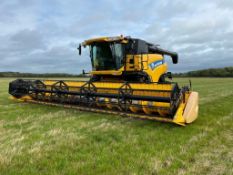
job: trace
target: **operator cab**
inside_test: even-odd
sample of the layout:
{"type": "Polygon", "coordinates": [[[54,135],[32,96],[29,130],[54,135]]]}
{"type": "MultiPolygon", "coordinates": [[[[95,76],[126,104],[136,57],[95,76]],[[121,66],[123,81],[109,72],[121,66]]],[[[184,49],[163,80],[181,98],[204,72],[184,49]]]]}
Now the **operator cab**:
{"type": "Polygon", "coordinates": [[[148,54],[149,52],[149,45],[145,41],[138,39],[134,39],[128,38],[128,39],[127,43],[121,43],[120,41],[110,42],[94,42],[89,44],[90,51],[90,55],[92,64],[93,71],[118,70],[122,67],[124,66],[125,59],[127,54],[133,55],[142,54],[148,54]]]}
{"type": "Polygon", "coordinates": [[[93,71],[110,70],[116,70],[120,69],[123,65],[124,53],[124,48],[122,44],[121,43],[113,42],[97,42],[90,45],[90,53],[93,71]]]}
{"type": "Polygon", "coordinates": [[[154,75],[153,69],[151,70],[147,68],[153,64],[153,68],[160,63],[155,62],[160,60],[155,59],[156,56],[152,57],[149,55],[156,54],[158,58],[159,55],[159,59],[163,59],[163,55],[167,55],[171,56],[172,60],[176,64],[178,59],[178,55],[174,52],[172,52],[162,49],[157,46],[140,39],[128,37],[119,36],[117,37],[106,37],[98,38],[87,40],[80,44],[78,50],[81,55],[81,46],[89,46],[90,51],[90,55],[92,66],[92,70],[90,73],[94,79],[101,80],[112,80],[119,79],[120,81],[124,81],[147,82],[156,81],[161,74],[166,73],[166,68],[159,72],[154,75]],[[152,79],[151,76],[156,76],[156,78],[152,79]],[[154,62],[151,61],[155,60],[154,62]]]}

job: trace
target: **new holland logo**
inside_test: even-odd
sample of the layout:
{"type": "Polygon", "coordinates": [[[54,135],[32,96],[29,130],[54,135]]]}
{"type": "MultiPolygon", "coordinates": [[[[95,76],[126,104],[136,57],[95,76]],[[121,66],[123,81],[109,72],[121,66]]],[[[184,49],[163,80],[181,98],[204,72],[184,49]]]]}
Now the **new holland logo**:
{"type": "Polygon", "coordinates": [[[153,70],[158,66],[163,64],[163,60],[159,60],[159,61],[152,62],[150,65],[150,68],[153,70]]]}

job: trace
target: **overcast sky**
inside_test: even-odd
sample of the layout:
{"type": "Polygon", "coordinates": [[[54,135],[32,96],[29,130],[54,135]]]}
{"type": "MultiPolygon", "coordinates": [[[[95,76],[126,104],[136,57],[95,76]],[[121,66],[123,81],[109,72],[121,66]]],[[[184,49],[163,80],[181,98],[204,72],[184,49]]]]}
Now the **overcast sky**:
{"type": "Polygon", "coordinates": [[[94,37],[105,36],[124,35],[144,39],[159,45],[163,48],[178,52],[179,54],[179,65],[173,65],[169,62],[170,70],[174,72],[181,72],[199,69],[216,67],[233,66],[233,0],[197,0],[193,1],[181,0],[144,0],[142,1],[130,0],[45,0],[1,0],[0,5],[0,71],[14,71],[40,73],[50,73],[54,72],[78,74],[83,69],[90,70],[90,60],[86,50],[80,58],[76,49],[79,43],[86,39],[94,37]]]}

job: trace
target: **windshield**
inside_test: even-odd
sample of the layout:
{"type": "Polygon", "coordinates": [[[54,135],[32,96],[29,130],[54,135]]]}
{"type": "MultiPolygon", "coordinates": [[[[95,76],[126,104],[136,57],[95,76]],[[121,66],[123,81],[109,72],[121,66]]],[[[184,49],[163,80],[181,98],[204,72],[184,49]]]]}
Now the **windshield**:
{"type": "Polygon", "coordinates": [[[123,61],[123,49],[122,44],[118,43],[110,43],[104,42],[106,43],[96,43],[90,46],[91,51],[90,49],[91,54],[91,58],[93,69],[94,70],[98,71],[99,70],[115,70],[119,69],[122,65],[123,61]]]}

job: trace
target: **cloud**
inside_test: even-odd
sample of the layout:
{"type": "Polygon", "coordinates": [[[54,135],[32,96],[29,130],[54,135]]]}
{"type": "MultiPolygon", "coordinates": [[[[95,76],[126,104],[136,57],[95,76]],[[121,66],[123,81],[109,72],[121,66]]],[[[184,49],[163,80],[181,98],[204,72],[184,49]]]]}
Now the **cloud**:
{"type": "Polygon", "coordinates": [[[123,34],[144,39],[155,44],[160,44],[163,48],[178,52],[180,60],[178,65],[173,65],[167,57],[171,71],[179,72],[214,67],[233,66],[233,23],[232,19],[233,13],[233,1],[229,0],[221,1],[223,0],[204,1],[198,0],[190,2],[182,0],[157,0],[159,1],[146,0],[138,2],[131,0],[121,0],[117,1],[105,0],[93,1],[69,0],[65,1],[61,0],[42,1],[32,0],[11,0],[13,1],[2,0],[0,6],[0,38],[1,42],[0,47],[0,71],[43,72],[53,72],[80,73],[82,69],[91,70],[88,50],[84,51],[82,57],[78,56],[76,48],[80,42],[86,39],[99,36],[111,36],[123,34]]]}

